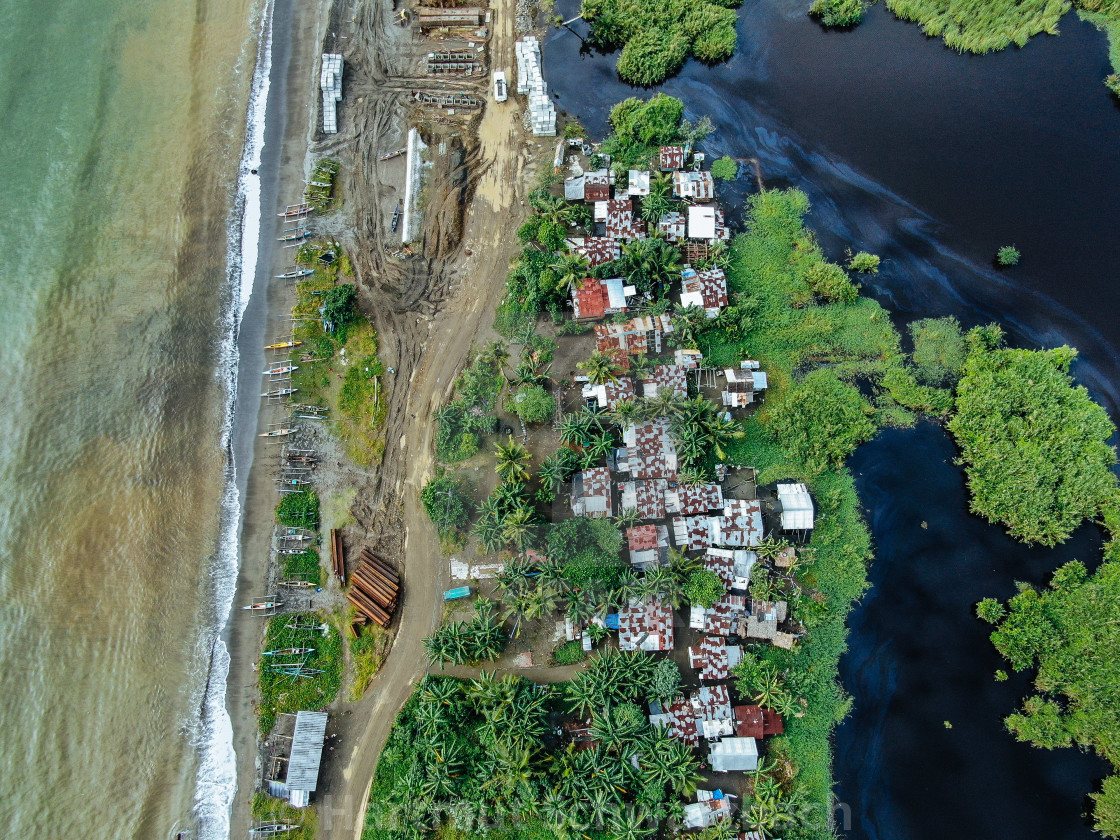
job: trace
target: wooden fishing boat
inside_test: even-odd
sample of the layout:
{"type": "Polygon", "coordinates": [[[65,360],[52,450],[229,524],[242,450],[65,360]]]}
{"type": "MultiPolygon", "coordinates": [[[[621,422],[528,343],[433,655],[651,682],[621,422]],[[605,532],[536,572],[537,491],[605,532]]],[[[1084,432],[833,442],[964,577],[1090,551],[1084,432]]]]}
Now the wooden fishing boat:
{"type": "Polygon", "coordinates": [[[318,187],[331,187],[333,182],[327,181],[318,181],[312,180],[307,183],[311,186],[318,187]]]}
{"type": "Polygon", "coordinates": [[[282,428],[261,433],[257,436],[264,437],[279,437],[286,436],[292,433],[295,430],[291,428],[282,428]]]}
{"type": "Polygon", "coordinates": [[[258,836],[272,836],[287,833],[297,829],[301,826],[281,823],[272,823],[250,828],[250,834],[258,836]]]}
{"type": "Polygon", "coordinates": [[[314,649],[310,648],[286,648],[263,652],[261,656],[303,655],[314,652],[314,649]]]}
{"type": "Polygon", "coordinates": [[[267,392],[261,395],[263,397],[277,397],[288,396],[296,392],[299,389],[290,387],[286,387],[284,388],[276,389],[275,391],[267,392]]]}
{"type": "Polygon", "coordinates": [[[310,214],[314,208],[309,204],[300,204],[302,205],[293,206],[278,214],[279,217],[284,218],[296,218],[310,214]]]}
{"type": "Polygon", "coordinates": [[[407,147],[403,147],[386,153],[378,157],[378,161],[387,161],[404,154],[407,152],[407,147]]]}
{"type": "Polygon", "coordinates": [[[300,269],[276,275],[276,279],[296,279],[314,274],[314,269],[300,269]]]}
{"type": "Polygon", "coordinates": [[[287,534],[283,535],[279,535],[278,539],[282,541],[305,541],[311,538],[307,535],[301,534],[287,534]]]}
{"type": "Polygon", "coordinates": [[[263,611],[275,609],[277,605],[275,602],[268,601],[244,606],[241,609],[248,611],[263,611]]]}
{"type": "Polygon", "coordinates": [[[310,237],[312,235],[310,231],[305,229],[301,229],[286,233],[278,237],[278,241],[285,242],[296,241],[310,237]]]}
{"type": "Polygon", "coordinates": [[[302,341],[286,341],[267,345],[263,348],[266,350],[287,349],[297,347],[302,345],[302,341]]]}
{"type": "Polygon", "coordinates": [[[309,588],[316,585],[309,581],[302,581],[297,580],[293,581],[280,581],[278,585],[294,588],[309,588]]]}
{"type": "Polygon", "coordinates": [[[296,555],[304,553],[306,549],[302,548],[280,548],[276,550],[276,554],[285,555],[296,555]]]}
{"type": "Polygon", "coordinates": [[[288,363],[275,366],[263,372],[263,375],[268,375],[268,376],[285,374],[293,372],[298,369],[298,366],[288,363]]]}

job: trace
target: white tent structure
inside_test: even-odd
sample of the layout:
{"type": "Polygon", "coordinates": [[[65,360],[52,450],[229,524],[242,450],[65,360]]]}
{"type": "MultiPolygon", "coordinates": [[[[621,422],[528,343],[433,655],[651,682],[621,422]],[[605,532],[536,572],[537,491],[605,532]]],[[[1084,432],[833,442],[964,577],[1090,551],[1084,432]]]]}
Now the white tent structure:
{"type": "Polygon", "coordinates": [[[777,484],[777,491],[778,498],[781,505],[781,526],[784,531],[804,531],[814,529],[814,509],[812,500],[805,484],[801,483],[795,484],[777,484]]]}

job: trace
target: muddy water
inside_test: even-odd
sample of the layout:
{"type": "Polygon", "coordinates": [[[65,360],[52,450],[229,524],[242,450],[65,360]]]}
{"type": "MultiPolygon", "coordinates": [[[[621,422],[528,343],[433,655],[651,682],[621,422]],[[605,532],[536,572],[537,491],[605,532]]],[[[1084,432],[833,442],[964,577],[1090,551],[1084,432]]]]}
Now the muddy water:
{"type": "MultiPolygon", "coordinates": [[[[824,32],[803,15],[804,4],[746,4],[739,14],[740,50],[730,63],[711,68],[693,62],[660,89],[686,101],[688,118],[710,115],[718,130],[704,145],[710,153],[757,160],[768,186],[797,185],[813,200],[811,225],[834,260],[849,247],[882,254],[884,270],[864,284],[902,322],[952,313],[968,325],[999,319],[1020,346],[1075,344],[1082,354],[1073,371],[1117,418],[1120,326],[1110,295],[1120,272],[1120,110],[1099,82],[1108,69],[1105,38],[1091,26],[1067,15],[1059,38],[1036,39],[1027,48],[987,57],[957,56],[874,5],[865,23],[851,33],[824,32]],[[1015,243],[1025,255],[1019,268],[999,272],[990,263],[997,246],[1015,243]]],[[[837,731],[835,772],[854,838],[913,838],[966,836],[1086,838],[1093,836],[1083,819],[1085,797],[1106,769],[1096,759],[1072,751],[1046,752],[1013,743],[1000,722],[1026,692],[1024,680],[992,681],[999,661],[970,610],[979,597],[1012,595],[1015,580],[1043,581],[1050,570],[1071,557],[1092,561],[1100,537],[1087,527],[1062,549],[1027,551],[970,515],[951,445],[939,430],[929,424],[908,432],[889,431],[859,452],[853,462],[878,549],[873,592],[853,615],[849,654],[842,663],[843,680],[856,699],[856,713],[837,731]]],[[[618,81],[613,57],[586,53],[572,34],[556,29],[546,41],[545,72],[558,106],[578,115],[594,136],[605,134],[610,105],[628,96],[652,96],[618,81]]],[[[738,204],[753,187],[745,180],[720,194],[738,204]]],[[[570,19],[576,4],[564,0],[557,11],[570,19]]]]}

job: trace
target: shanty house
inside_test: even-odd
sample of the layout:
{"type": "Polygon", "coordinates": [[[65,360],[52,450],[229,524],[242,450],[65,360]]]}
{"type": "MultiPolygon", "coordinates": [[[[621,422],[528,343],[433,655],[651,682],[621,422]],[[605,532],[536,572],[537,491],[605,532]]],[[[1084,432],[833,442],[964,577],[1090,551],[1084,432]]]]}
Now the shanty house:
{"type": "Polygon", "coordinates": [[[648,315],[634,318],[622,323],[611,323],[596,325],[595,332],[597,349],[605,354],[616,349],[627,355],[652,355],[661,352],[663,335],[673,332],[671,317],[664,315],[648,315]]]}
{"type": "Polygon", "coordinates": [[[681,170],[685,165],[686,151],[684,146],[661,146],[659,149],[659,167],[661,171],[681,170]]]}
{"type": "Polygon", "coordinates": [[[778,735],[784,733],[784,724],[780,715],[772,710],[765,709],[757,705],[734,706],[733,710],[735,721],[735,734],[739,737],[748,737],[759,739],[767,736],[778,735]]]}
{"type": "Polygon", "coordinates": [[[658,221],[656,226],[658,231],[667,241],[674,242],[679,242],[685,239],[687,230],[685,216],[679,212],[673,211],[662,216],[658,221]]]}
{"type": "Polygon", "coordinates": [[[628,426],[623,433],[624,449],[618,461],[619,472],[629,472],[631,479],[667,479],[676,477],[678,469],[678,463],[675,445],[668,431],[668,422],[662,418],[642,424],[628,426]]]}
{"type": "Polygon", "coordinates": [[[724,507],[725,502],[720,485],[715,483],[691,485],[678,484],[673,488],[668,488],[665,494],[665,509],[668,514],[679,515],[691,515],[704,513],[724,507]]]}
{"type": "MultiPolygon", "coordinates": [[[[622,511],[636,510],[642,519],[663,519],[666,515],[666,495],[668,488],[668,482],[662,478],[655,479],[623,481],[619,485],[622,511]]],[[[666,540],[668,532],[665,528],[666,540]]]]}
{"type": "Polygon", "coordinates": [[[585,278],[578,287],[571,290],[574,318],[578,320],[598,319],[608,315],[627,311],[627,305],[624,284],[622,278],[613,278],[602,280],[595,278],[585,278]]]}
{"type": "Polygon", "coordinates": [[[730,240],[731,232],[721,209],[708,205],[690,205],[687,210],[687,237],[691,240],[696,240],[706,243],[716,240],[730,240]]]}
{"type": "Polygon", "coordinates": [[[773,642],[779,631],[777,630],[779,623],[785,620],[787,614],[788,606],[786,601],[768,602],[756,600],[751,601],[751,613],[743,624],[742,637],[765,639],[773,642]]]}
{"type": "Polygon", "coordinates": [[[722,516],[710,518],[711,530],[710,546],[755,547],[762,542],[763,536],[763,524],[760,503],[756,500],[728,499],[722,516]]]}
{"type": "Polygon", "coordinates": [[[584,174],[584,190],[583,199],[587,202],[606,201],[610,199],[610,173],[608,169],[593,170],[584,174]]]}
{"type": "Polygon", "coordinates": [[[667,556],[668,544],[668,534],[665,526],[648,524],[629,528],[626,532],[631,565],[644,571],[663,565],[667,556]]]}
{"type": "Polygon", "coordinates": [[[682,292],[680,298],[682,307],[696,306],[703,309],[707,318],[716,318],[722,308],[729,304],[726,276],[721,268],[697,271],[688,267],[682,273],[682,292]]]}
{"type": "Polygon", "coordinates": [[[598,407],[602,409],[613,410],[619,402],[635,398],[636,392],[633,380],[628,377],[622,377],[599,385],[584,384],[582,391],[582,395],[585,400],[590,400],[594,399],[598,407]]]}
{"type": "Polygon", "coordinates": [[[758,752],[755,738],[729,737],[712,744],[709,750],[709,762],[713,772],[743,772],[756,770],[758,766],[758,752]]]}
{"type": "Polygon", "coordinates": [[[619,258],[621,253],[620,246],[614,239],[607,237],[591,237],[570,237],[565,240],[570,250],[581,255],[587,259],[590,267],[594,267],[605,264],[619,258]]]}
{"type": "Polygon", "coordinates": [[[583,201],[585,196],[585,191],[586,175],[580,175],[565,179],[564,184],[565,199],[568,201],[583,201]]]}
{"type": "Polygon", "coordinates": [[[328,717],[326,712],[299,711],[296,715],[296,721],[291,743],[291,747],[285,784],[291,805],[302,808],[309,804],[310,795],[316,790],[328,717]]]}
{"type": "Polygon", "coordinates": [[[650,704],[650,724],[666,729],[670,736],[691,746],[697,746],[701,737],[711,739],[733,735],[734,721],[729,692],[725,685],[701,686],[686,700],[679,698],[664,706],[655,702],[650,704]]]}
{"type": "Polygon", "coordinates": [[[757,560],[756,552],[745,549],[734,549],[709,547],[703,559],[704,567],[718,574],[726,587],[732,590],[747,591],[749,584],[750,572],[757,560]]]}
{"type": "Polygon", "coordinates": [[[731,815],[731,804],[729,799],[720,791],[697,790],[697,802],[684,805],[682,827],[687,830],[696,828],[705,829],[722,819],[729,819],[731,815]]]}
{"type": "Polygon", "coordinates": [[[781,509],[781,526],[784,531],[804,531],[814,529],[814,509],[812,500],[806,485],[802,483],[777,484],[777,494],[781,509]]]}
{"type": "Polygon", "coordinates": [[[642,382],[643,394],[649,400],[659,395],[662,390],[667,389],[676,397],[687,397],[687,381],[685,369],[674,365],[659,364],[652,367],[642,382]]]}
{"type": "Polygon", "coordinates": [[[711,682],[727,680],[730,675],[730,669],[739,663],[742,657],[742,647],[735,645],[729,646],[721,637],[704,637],[699,644],[688,648],[690,667],[698,673],[699,680],[711,682]]]}
{"type": "Polygon", "coordinates": [[[694,604],[690,611],[690,627],[713,636],[745,635],[743,631],[744,624],[748,619],[747,602],[745,596],[725,595],[709,609],[694,604]]]}
{"type": "Polygon", "coordinates": [[[714,181],[710,173],[706,171],[678,171],[673,173],[673,194],[679,198],[686,200],[706,202],[714,198],[714,181]]]}
{"type": "Polygon", "coordinates": [[[722,402],[724,406],[731,408],[741,408],[753,403],[756,392],[760,392],[766,389],[768,385],[768,379],[766,373],[760,370],[758,361],[747,360],[740,363],[739,368],[728,368],[724,370],[726,385],[722,393],[722,402]]]}
{"type": "Polygon", "coordinates": [[[571,497],[572,510],[574,514],[596,517],[603,517],[612,515],[612,497],[610,475],[607,467],[596,467],[576,474],[573,478],[571,497]]]}
{"type": "Polygon", "coordinates": [[[644,598],[630,600],[627,605],[619,611],[619,646],[622,651],[672,651],[674,642],[673,613],[670,604],[655,595],[644,598]]]}
{"type": "Polygon", "coordinates": [[[612,199],[606,202],[605,214],[606,235],[617,240],[630,240],[647,238],[646,225],[638,218],[634,217],[632,200],[628,197],[612,199]]]}
{"type": "Polygon", "coordinates": [[[635,170],[631,169],[628,173],[628,186],[627,191],[630,196],[644,196],[650,194],[650,172],[647,170],[635,170]]]}

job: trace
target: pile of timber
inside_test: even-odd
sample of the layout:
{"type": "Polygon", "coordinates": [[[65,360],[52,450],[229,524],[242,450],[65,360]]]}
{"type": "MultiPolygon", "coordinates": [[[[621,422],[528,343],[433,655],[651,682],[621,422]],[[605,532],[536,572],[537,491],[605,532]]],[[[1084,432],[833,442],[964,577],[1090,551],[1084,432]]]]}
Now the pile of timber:
{"type": "Polygon", "coordinates": [[[399,577],[396,571],[387,563],[374,555],[367,549],[363,549],[359,565],[352,574],[350,580],[351,585],[347,595],[348,600],[365,616],[383,627],[388,627],[397,602],[399,587],[399,577]]]}
{"type": "Polygon", "coordinates": [[[331,552],[333,567],[335,572],[339,579],[340,583],[345,584],[345,564],[342,540],[339,529],[332,529],[330,533],[331,541],[331,552]]]}

